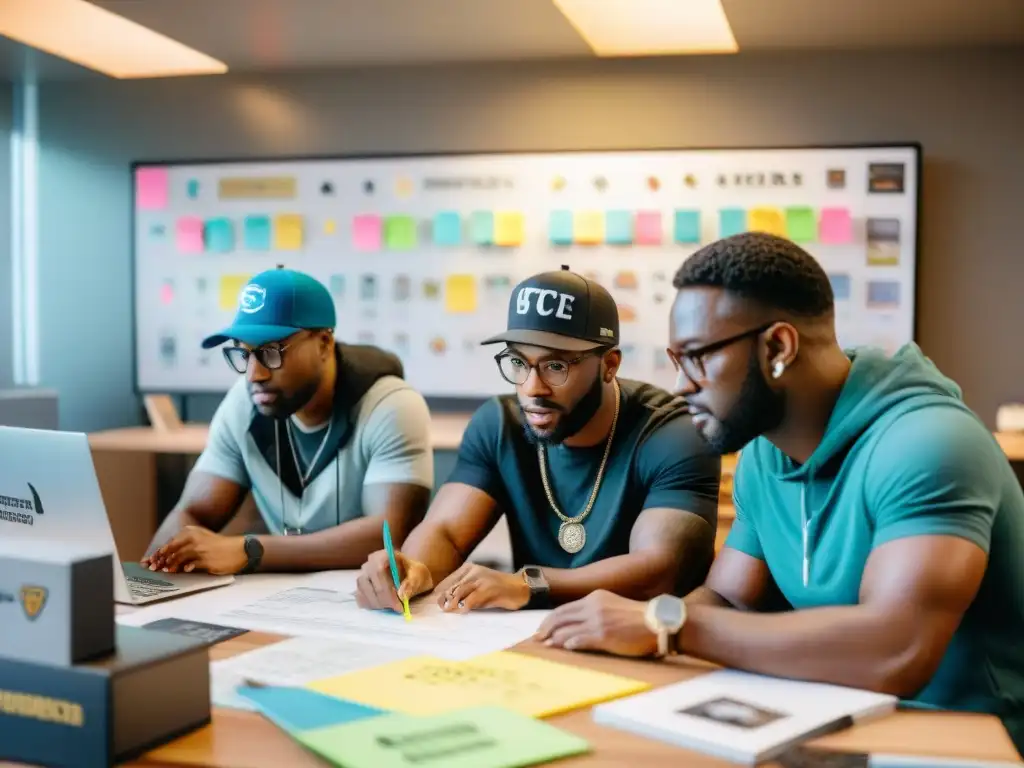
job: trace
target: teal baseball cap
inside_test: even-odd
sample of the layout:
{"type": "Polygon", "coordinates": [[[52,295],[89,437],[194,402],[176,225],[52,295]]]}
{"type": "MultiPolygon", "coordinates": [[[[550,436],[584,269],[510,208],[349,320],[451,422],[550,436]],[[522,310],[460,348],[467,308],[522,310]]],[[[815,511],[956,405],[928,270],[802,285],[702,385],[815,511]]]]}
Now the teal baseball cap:
{"type": "Polygon", "coordinates": [[[230,326],[204,339],[201,348],[209,349],[231,340],[236,340],[253,347],[282,340],[302,330],[336,329],[336,312],[334,302],[328,289],[309,274],[279,267],[256,275],[249,280],[239,293],[235,318],[230,326]]]}

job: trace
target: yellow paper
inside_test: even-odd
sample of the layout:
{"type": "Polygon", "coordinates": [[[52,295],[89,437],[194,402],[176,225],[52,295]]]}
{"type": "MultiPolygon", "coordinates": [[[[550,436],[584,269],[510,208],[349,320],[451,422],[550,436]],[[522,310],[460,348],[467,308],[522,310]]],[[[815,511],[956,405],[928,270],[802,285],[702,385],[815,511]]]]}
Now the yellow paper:
{"type": "Polygon", "coordinates": [[[303,240],[303,220],[301,215],[295,214],[282,214],[275,217],[274,236],[274,248],[280,250],[298,250],[302,248],[303,240]]]}
{"type": "Polygon", "coordinates": [[[221,277],[219,289],[219,309],[229,311],[236,309],[238,305],[239,296],[243,287],[248,283],[250,276],[234,274],[235,275],[225,275],[221,277]]]}
{"type": "Polygon", "coordinates": [[[471,313],[477,309],[476,281],[473,275],[454,274],[447,277],[445,288],[445,310],[450,313],[471,313]]]}
{"type": "Polygon", "coordinates": [[[749,230],[785,237],[787,233],[783,214],[781,210],[774,208],[754,208],[749,211],[749,230]]]}
{"type": "Polygon", "coordinates": [[[495,213],[494,220],[494,244],[498,246],[517,246],[523,243],[524,235],[524,218],[522,214],[517,212],[500,211],[495,213]]]}
{"type": "Polygon", "coordinates": [[[601,211],[579,211],[574,213],[574,239],[577,244],[586,244],[591,245],[603,243],[605,234],[604,232],[605,218],[601,211]]]}
{"type": "Polygon", "coordinates": [[[501,651],[459,662],[424,656],[415,657],[314,682],[307,687],[325,694],[388,710],[414,715],[429,715],[466,707],[493,705],[504,707],[532,717],[544,717],[647,690],[649,683],[546,660],[511,651],[501,651]]]}
{"type": "Polygon", "coordinates": [[[327,219],[324,224],[324,232],[329,235],[335,233],[336,229],[336,224],[334,219],[327,219]]]}

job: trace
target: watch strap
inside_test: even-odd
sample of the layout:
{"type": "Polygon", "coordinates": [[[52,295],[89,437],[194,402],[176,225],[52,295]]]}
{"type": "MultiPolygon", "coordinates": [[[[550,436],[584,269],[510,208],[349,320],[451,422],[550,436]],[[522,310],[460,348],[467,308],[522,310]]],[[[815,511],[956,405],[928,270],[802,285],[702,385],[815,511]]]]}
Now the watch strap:
{"type": "Polygon", "coordinates": [[[247,556],[247,563],[238,574],[243,575],[254,573],[259,566],[262,559],[263,547],[255,536],[251,535],[246,535],[243,539],[243,544],[244,550],[247,556]]]}

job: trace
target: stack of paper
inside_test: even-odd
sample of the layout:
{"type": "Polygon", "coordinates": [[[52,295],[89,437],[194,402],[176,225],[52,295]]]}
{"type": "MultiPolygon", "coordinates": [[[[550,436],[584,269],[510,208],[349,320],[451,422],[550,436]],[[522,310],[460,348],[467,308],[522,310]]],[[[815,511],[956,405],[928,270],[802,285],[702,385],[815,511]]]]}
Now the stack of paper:
{"type": "Polygon", "coordinates": [[[454,711],[430,717],[414,717],[398,714],[366,718],[353,723],[301,732],[295,735],[296,740],[332,764],[346,768],[407,768],[412,765],[442,768],[516,768],[544,763],[589,751],[590,747],[586,741],[538,720],[499,707],[480,707],[454,711]]]}
{"type": "Polygon", "coordinates": [[[513,652],[501,651],[462,661],[451,661],[434,657],[418,656],[391,664],[320,680],[308,685],[313,690],[378,708],[407,714],[428,715],[475,705],[500,706],[529,716],[543,717],[646,690],[650,687],[648,683],[541,659],[513,652]]]}
{"type": "Polygon", "coordinates": [[[595,722],[620,728],[741,763],[751,764],[774,758],[799,742],[849,726],[854,722],[891,713],[897,705],[897,697],[849,688],[766,677],[732,670],[721,670],[694,679],[595,707],[592,714],[595,722]]]}

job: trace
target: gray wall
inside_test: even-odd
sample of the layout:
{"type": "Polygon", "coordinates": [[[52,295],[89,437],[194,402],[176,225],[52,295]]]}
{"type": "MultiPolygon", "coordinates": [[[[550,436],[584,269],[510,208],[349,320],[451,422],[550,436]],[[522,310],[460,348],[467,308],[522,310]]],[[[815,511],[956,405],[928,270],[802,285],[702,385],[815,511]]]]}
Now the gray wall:
{"type": "Polygon", "coordinates": [[[10,386],[13,381],[13,348],[11,273],[11,250],[10,246],[11,216],[11,154],[9,149],[13,120],[13,90],[10,84],[0,82],[0,389],[10,386]]]}
{"type": "MultiPolygon", "coordinates": [[[[925,152],[919,300],[919,342],[936,363],[964,386],[967,400],[991,426],[999,403],[1024,397],[1024,359],[1014,327],[1024,322],[1024,259],[1017,234],[1024,186],[1024,50],[993,52],[783,55],[380,70],[259,77],[47,85],[41,91],[41,324],[43,385],[59,388],[63,428],[94,429],[136,423],[140,411],[132,390],[129,162],[134,159],[174,159],[359,152],[769,145],[921,141],[925,152]]],[[[188,417],[208,415],[211,402],[190,406],[188,417]]]]}

